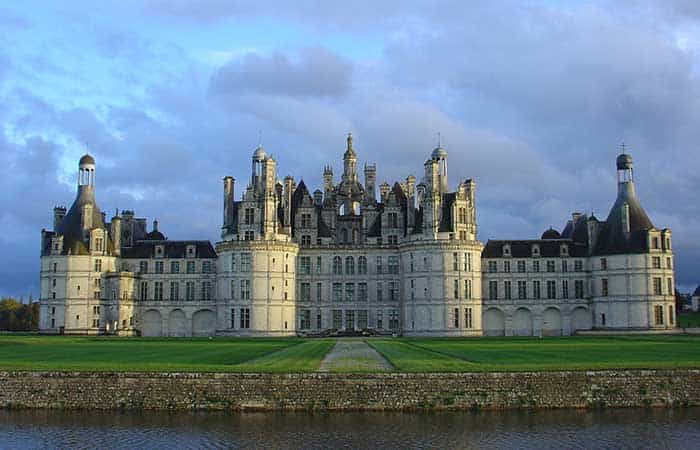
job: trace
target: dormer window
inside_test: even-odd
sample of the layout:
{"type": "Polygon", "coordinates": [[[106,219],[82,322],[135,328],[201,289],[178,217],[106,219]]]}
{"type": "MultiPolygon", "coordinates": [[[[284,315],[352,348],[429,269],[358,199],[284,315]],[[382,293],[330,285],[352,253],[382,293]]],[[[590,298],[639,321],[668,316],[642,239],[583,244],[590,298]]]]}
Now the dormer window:
{"type": "Polygon", "coordinates": [[[193,245],[188,245],[187,248],[187,252],[186,256],[189,257],[194,257],[195,255],[195,249],[193,245]]]}
{"type": "Polygon", "coordinates": [[[162,257],[164,254],[164,246],[160,245],[157,245],[155,249],[155,253],[157,257],[162,257]]]}
{"type": "Polygon", "coordinates": [[[568,255],[568,246],[564,245],[562,245],[560,249],[560,254],[563,255],[568,255]]]}
{"type": "Polygon", "coordinates": [[[503,246],[503,255],[506,256],[511,256],[511,246],[508,244],[507,244],[503,246]]]}
{"type": "Polygon", "coordinates": [[[540,250],[539,245],[535,244],[532,248],[532,252],[533,256],[540,256],[540,250]]]}

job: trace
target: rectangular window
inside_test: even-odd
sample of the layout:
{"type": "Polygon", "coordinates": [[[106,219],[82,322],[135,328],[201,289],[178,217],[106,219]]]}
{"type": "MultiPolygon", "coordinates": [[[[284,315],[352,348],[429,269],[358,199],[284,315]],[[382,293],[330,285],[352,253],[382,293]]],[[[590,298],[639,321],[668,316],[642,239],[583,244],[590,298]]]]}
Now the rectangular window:
{"type": "Polygon", "coordinates": [[[368,328],[368,311],[366,310],[358,310],[357,313],[357,328],[360,330],[364,330],[368,328]]]}
{"type": "Polygon", "coordinates": [[[179,261],[172,261],[170,267],[170,272],[176,274],[180,272],[180,266],[179,261]]]}
{"type": "Polygon", "coordinates": [[[457,252],[453,253],[453,271],[458,271],[459,269],[459,256],[457,252]]]}
{"type": "Polygon", "coordinates": [[[307,330],[311,328],[311,311],[307,309],[305,309],[300,311],[300,329],[303,330],[307,330]]]}
{"type": "Polygon", "coordinates": [[[334,329],[338,330],[342,328],[342,310],[337,310],[337,309],[332,311],[332,317],[333,329],[334,329]]]}
{"type": "MultiPolygon", "coordinates": [[[[666,268],[668,269],[672,269],[672,259],[671,257],[667,257],[666,260],[666,268]]],[[[55,271],[55,268],[54,269],[55,271]]]]}
{"type": "Polygon", "coordinates": [[[230,299],[235,299],[236,284],[236,280],[231,280],[230,283],[230,299]]]}
{"type": "Polygon", "coordinates": [[[319,312],[316,317],[316,328],[320,330],[322,327],[322,316],[320,312],[319,312]]]}
{"type": "Polygon", "coordinates": [[[511,281],[508,280],[504,282],[504,298],[510,300],[512,297],[512,290],[511,281]]]}
{"type": "Polygon", "coordinates": [[[555,272],[555,261],[549,260],[547,261],[546,262],[546,271],[550,273],[555,272]]]}
{"type": "Polygon", "coordinates": [[[307,256],[303,256],[299,258],[299,268],[300,274],[305,275],[307,275],[311,273],[311,258],[307,256]]]}
{"type": "Polygon", "coordinates": [[[213,272],[212,267],[212,262],[210,261],[203,261],[202,264],[202,273],[208,274],[213,272]]]}
{"type": "Polygon", "coordinates": [[[467,208],[463,207],[460,207],[458,211],[458,222],[461,224],[466,224],[467,222],[467,208]]]}
{"type": "Polygon", "coordinates": [[[160,274],[162,274],[164,271],[164,265],[163,261],[156,261],[155,266],[155,273],[160,274]]]}
{"type": "Polygon", "coordinates": [[[388,244],[391,245],[398,245],[398,237],[395,235],[389,235],[388,238],[388,244]]]}
{"type": "Polygon", "coordinates": [[[566,299],[570,298],[569,297],[568,280],[562,280],[562,298],[566,299]]]}
{"type": "Polygon", "coordinates": [[[579,272],[583,271],[583,262],[580,260],[575,260],[574,263],[574,270],[575,272],[579,272]]]}
{"type": "Polygon", "coordinates": [[[333,283],[332,288],[332,298],[334,302],[342,302],[342,283],[333,283]]]}
{"type": "Polygon", "coordinates": [[[241,291],[240,299],[243,300],[249,300],[250,298],[250,280],[241,280],[240,283],[240,293],[241,291]]]}
{"type": "Polygon", "coordinates": [[[377,299],[376,297],[377,302],[382,302],[383,300],[383,283],[379,281],[378,280],[376,289],[377,299]]]}
{"type": "Polygon", "coordinates": [[[601,295],[604,296],[608,296],[609,292],[608,285],[608,280],[607,278],[603,278],[601,281],[601,295]]]}
{"type": "Polygon", "coordinates": [[[245,208],[245,224],[248,225],[252,225],[254,222],[254,208],[245,208]]]}
{"type": "Polygon", "coordinates": [[[674,295],[673,284],[673,279],[671,278],[667,278],[667,295],[670,295],[668,296],[674,295]]]}
{"type": "Polygon", "coordinates": [[[389,256],[388,259],[388,273],[393,274],[398,274],[399,272],[399,257],[397,256],[389,256]]]}
{"type": "Polygon", "coordinates": [[[533,282],[533,298],[536,299],[540,299],[541,297],[541,285],[540,281],[536,280],[534,281],[533,282]]]}
{"type": "Polygon", "coordinates": [[[663,325],[664,322],[663,317],[663,306],[661,305],[655,305],[654,308],[655,325],[663,325]]]}
{"type": "Polygon", "coordinates": [[[358,283],[358,301],[367,301],[367,283],[358,283]]]}
{"type": "Polygon", "coordinates": [[[391,228],[398,228],[398,214],[395,212],[391,212],[389,213],[388,214],[388,227],[391,228]]]}
{"type": "Polygon", "coordinates": [[[659,247],[659,239],[658,237],[654,237],[653,239],[652,237],[652,249],[658,249],[659,247]]]}
{"type": "Polygon", "coordinates": [[[243,329],[249,329],[250,327],[250,309],[248,308],[240,308],[239,313],[239,320],[240,328],[243,329]]]}
{"type": "Polygon", "coordinates": [[[562,260],[561,264],[562,266],[562,272],[566,273],[567,271],[568,273],[568,261],[566,260],[562,260]]]}
{"type": "Polygon", "coordinates": [[[575,280],[575,296],[578,300],[584,298],[584,285],[583,280],[575,280]]]}
{"type": "Polygon", "coordinates": [[[399,282],[395,280],[393,281],[389,281],[389,287],[388,285],[390,297],[391,302],[392,301],[398,301],[399,299],[399,282]]]}
{"type": "Polygon", "coordinates": [[[189,301],[193,301],[195,296],[195,283],[191,281],[190,282],[186,282],[186,300],[189,301]]]}
{"type": "Polygon", "coordinates": [[[673,305],[669,305],[668,308],[669,325],[674,325],[674,307],[673,305]]]}
{"type": "Polygon", "coordinates": [[[454,282],[454,287],[453,291],[454,299],[459,299],[459,280],[455,279],[454,282]]]}
{"type": "Polygon", "coordinates": [[[465,328],[469,329],[473,328],[472,309],[473,308],[465,308],[465,328]]]}
{"type": "Polygon", "coordinates": [[[236,272],[237,268],[236,254],[231,254],[230,267],[231,272],[236,272]]]}
{"type": "Polygon", "coordinates": [[[382,258],[381,256],[377,256],[376,259],[376,266],[377,274],[382,274],[383,272],[383,265],[382,258]]]}
{"type": "Polygon", "coordinates": [[[383,311],[379,310],[376,312],[376,316],[377,328],[379,329],[383,329],[383,311]]]}
{"type": "Polygon", "coordinates": [[[212,295],[212,287],[211,282],[207,281],[203,281],[201,285],[202,295],[202,300],[206,301],[211,300],[212,295]]]}
{"type": "Polygon", "coordinates": [[[354,330],[355,326],[355,315],[353,310],[346,310],[345,313],[345,318],[346,320],[345,325],[345,329],[348,330],[354,330]]]}
{"type": "Polygon", "coordinates": [[[310,291],[310,283],[306,282],[302,282],[301,284],[300,282],[300,300],[303,301],[309,301],[311,300],[310,291]]]}
{"type": "Polygon", "coordinates": [[[540,261],[533,261],[533,272],[537,272],[536,273],[540,272],[540,261]]]}
{"type": "Polygon", "coordinates": [[[305,213],[301,215],[301,228],[311,228],[312,226],[311,218],[311,214],[307,213],[305,213]]]}
{"type": "Polygon", "coordinates": [[[661,278],[659,277],[654,277],[653,280],[653,289],[654,295],[662,295],[662,285],[661,278]]]}
{"type": "Polygon", "coordinates": [[[311,236],[309,235],[302,235],[301,240],[301,245],[304,246],[310,246],[311,244],[311,236]]]}
{"type": "Polygon", "coordinates": [[[459,308],[454,308],[454,328],[459,328],[459,319],[460,315],[459,312],[459,308]]]}
{"type": "Polygon", "coordinates": [[[170,300],[175,300],[173,301],[179,300],[179,283],[177,282],[171,282],[170,285],[170,300]]]}
{"type": "Polygon", "coordinates": [[[524,261],[517,261],[517,269],[518,273],[524,273],[526,270],[526,262],[524,261]]]}
{"type": "Polygon", "coordinates": [[[94,263],[94,271],[97,272],[101,272],[102,270],[102,260],[100,259],[96,259],[94,263]]]}
{"type": "Polygon", "coordinates": [[[652,268],[655,269],[660,269],[661,267],[661,257],[657,256],[653,256],[655,257],[652,257],[652,268]]]}
{"type": "Polygon", "coordinates": [[[235,310],[233,307],[230,312],[230,328],[233,329],[235,328],[235,310]]]}
{"type": "Polygon", "coordinates": [[[397,331],[400,327],[399,318],[399,314],[397,310],[390,310],[389,315],[389,329],[393,331],[397,331]]]}
{"type": "Polygon", "coordinates": [[[322,258],[321,256],[317,256],[316,259],[316,274],[321,274],[322,272],[322,258]]]}
{"type": "Polygon", "coordinates": [[[186,268],[186,272],[189,274],[194,274],[195,272],[195,261],[187,261],[186,268]]]}
{"type": "Polygon", "coordinates": [[[489,261],[488,264],[488,272],[491,273],[496,273],[497,271],[497,262],[495,261],[489,261]]]}
{"type": "Polygon", "coordinates": [[[323,301],[322,300],[322,283],[318,282],[317,284],[316,282],[316,300],[319,302],[323,301]]]}
{"type": "Polygon", "coordinates": [[[526,299],[527,296],[526,291],[526,281],[517,281],[518,287],[518,299],[526,299]]]}
{"type": "Polygon", "coordinates": [[[254,239],[254,231],[250,230],[246,230],[244,233],[244,240],[247,241],[253,241],[254,239]]]}
{"type": "Polygon", "coordinates": [[[600,261],[600,270],[607,270],[608,266],[607,263],[607,259],[605,258],[601,258],[600,261]]]}
{"type": "Polygon", "coordinates": [[[249,253],[241,253],[240,256],[240,271],[243,272],[250,272],[251,270],[251,254],[249,253]]]}
{"type": "Polygon", "coordinates": [[[96,237],[95,242],[96,251],[102,251],[103,249],[103,239],[101,238],[97,238],[96,237]]]}
{"type": "Polygon", "coordinates": [[[493,300],[498,299],[498,286],[497,281],[489,281],[489,298],[493,300]]]}
{"type": "Polygon", "coordinates": [[[161,281],[158,281],[154,282],[154,299],[158,301],[162,301],[163,299],[163,284],[161,281]]]}
{"type": "Polygon", "coordinates": [[[511,271],[511,265],[510,261],[504,261],[503,266],[504,272],[506,273],[510,273],[511,271]]]}
{"type": "Polygon", "coordinates": [[[464,281],[465,291],[465,299],[472,299],[472,280],[468,279],[464,281]]]}

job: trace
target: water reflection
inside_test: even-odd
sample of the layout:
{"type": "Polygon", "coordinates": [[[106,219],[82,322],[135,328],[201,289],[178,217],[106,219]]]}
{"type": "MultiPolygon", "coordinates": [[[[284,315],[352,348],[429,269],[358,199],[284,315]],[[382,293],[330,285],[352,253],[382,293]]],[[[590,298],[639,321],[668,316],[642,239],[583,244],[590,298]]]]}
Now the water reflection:
{"type": "Polygon", "coordinates": [[[447,413],[410,414],[406,413],[341,413],[335,414],[273,413],[194,413],[178,414],[156,413],[116,413],[37,411],[0,411],[0,448],[194,448],[519,448],[691,448],[700,444],[700,409],[681,410],[632,410],[447,413]]]}

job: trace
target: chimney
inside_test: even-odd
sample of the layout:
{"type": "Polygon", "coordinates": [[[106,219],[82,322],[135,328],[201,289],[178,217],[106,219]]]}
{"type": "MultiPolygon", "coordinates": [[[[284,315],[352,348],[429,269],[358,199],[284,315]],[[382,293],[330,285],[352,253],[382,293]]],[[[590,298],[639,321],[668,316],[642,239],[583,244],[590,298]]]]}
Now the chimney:
{"type": "Polygon", "coordinates": [[[53,230],[56,231],[59,227],[63,220],[66,214],[66,208],[62,206],[58,206],[54,207],[54,221],[53,230]]]}
{"type": "Polygon", "coordinates": [[[323,197],[323,193],[318,188],[314,193],[313,198],[314,196],[314,202],[315,206],[320,206],[322,205],[323,197]]]}
{"type": "Polygon", "coordinates": [[[223,178],[224,184],[224,197],[223,220],[223,227],[226,228],[230,227],[233,223],[233,207],[235,192],[234,193],[235,185],[235,180],[232,176],[227,176],[223,178]]]}
{"type": "Polygon", "coordinates": [[[381,201],[386,203],[386,199],[388,194],[390,190],[390,187],[388,183],[385,182],[380,185],[380,193],[381,201]]]}
{"type": "Polygon", "coordinates": [[[112,241],[114,246],[114,256],[120,256],[121,250],[121,218],[118,216],[118,210],[116,215],[112,218],[111,223],[111,228],[110,232],[112,241]]]}
{"type": "Polygon", "coordinates": [[[367,201],[372,203],[376,202],[376,164],[365,164],[364,168],[365,186],[365,196],[367,201]]]}

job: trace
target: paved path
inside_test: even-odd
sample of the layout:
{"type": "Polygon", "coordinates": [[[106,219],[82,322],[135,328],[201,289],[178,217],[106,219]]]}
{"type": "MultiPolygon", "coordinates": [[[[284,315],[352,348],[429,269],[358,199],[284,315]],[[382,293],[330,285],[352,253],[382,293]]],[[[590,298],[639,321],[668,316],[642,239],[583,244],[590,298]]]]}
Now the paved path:
{"type": "Polygon", "coordinates": [[[319,368],[319,372],[329,372],[378,371],[382,372],[394,370],[393,366],[384,357],[362,340],[356,339],[338,339],[332,350],[326,355],[319,368]]]}

